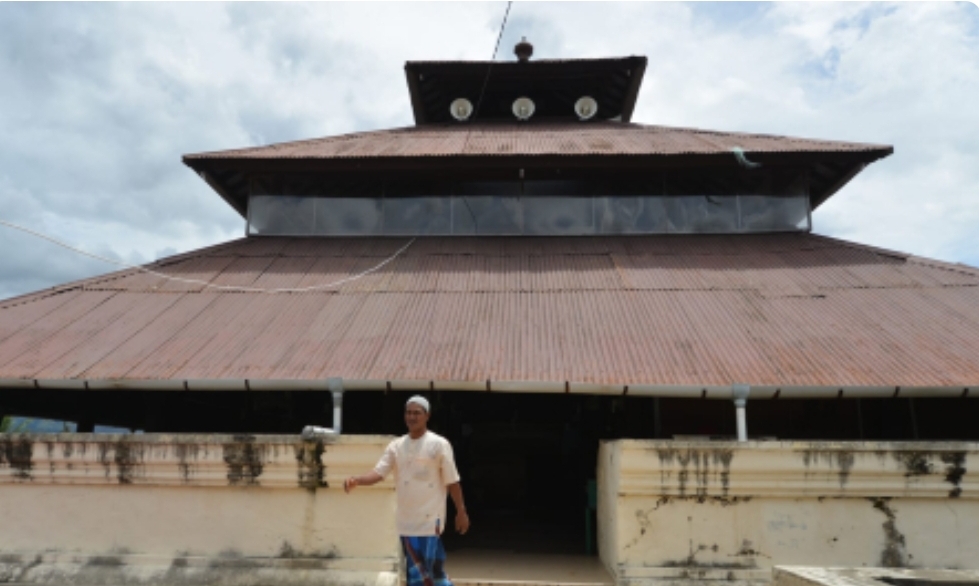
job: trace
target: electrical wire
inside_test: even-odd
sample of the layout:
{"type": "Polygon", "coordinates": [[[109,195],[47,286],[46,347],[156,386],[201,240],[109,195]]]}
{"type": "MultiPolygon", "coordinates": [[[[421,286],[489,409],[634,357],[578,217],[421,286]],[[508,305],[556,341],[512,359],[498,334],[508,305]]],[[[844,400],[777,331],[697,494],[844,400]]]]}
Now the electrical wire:
{"type": "MultiPolygon", "coordinates": [[[[475,121],[477,117],[488,83],[492,66],[495,61],[499,46],[503,36],[512,3],[512,0],[508,0],[507,6],[490,62],[488,65],[486,76],[475,106],[471,119],[475,121]]],[[[472,132],[471,128],[466,132],[466,137],[462,146],[461,153],[465,154],[472,132]]]]}
{"type": "Polygon", "coordinates": [[[261,293],[299,293],[331,288],[356,280],[375,272],[397,258],[415,242],[416,238],[412,238],[392,255],[378,264],[360,273],[326,284],[317,285],[301,288],[278,288],[268,289],[255,287],[216,285],[207,281],[178,277],[158,272],[141,266],[119,261],[81,250],[57,239],[31,229],[0,219],[0,225],[32,235],[82,255],[114,265],[130,269],[134,269],[168,280],[185,283],[201,285],[207,288],[219,290],[261,293]]]}
{"type": "MultiPolygon", "coordinates": [[[[302,288],[283,288],[267,289],[252,287],[215,285],[206,281],[194,279],[187,279],[164,274],[141,266],[122,262],[84,251],[47,235],[0,219],[1,225],[35,236],[79,254],[117,266],[130,269],[135,269],[164,279],[191,284],[198,284],[211,289],[263,293],[296,293],[331,288],[359,279],[378,270],[398,257],[413,244],[416,238],[412,239],[392,255],[377,265],[360,273],[331,283],[302,288]]],[[[506,9],[483,84],[472,116],[473,120],[477,117],[488,83],[492,66],[495,61],[512,5],[512,0],[508,0],[506,9]]],[[[472,132],[470,129],[462,146],[464,152],[472,132]]],[[[471,215],[472,210],[464,200],[471,215]]]]}
{"type": "Polygon", "coordinates": [[[490,62],[488,66],[487,73],[472,117],[475,121],[479,111],[489,79],[492,66],[495,61],[500,43],[505,30],[509,12],[512,4],[512,0],[508,1],[506,10],[494,48],[490,62]]]}
{"type": "MultiPolygon", "coordinates": [[[[471,117],[474,121],[477,117],[488,83],[492,66],[496,58],[501,40],[504,33],[510,9],[512,4],[512,0],[508,0],[507,6],[490,62],[487,69],[487,73],[473,112],[471,117]]],[[[475,232],[478,234],[478,221],[466,197],[463,197],[462,200],[473,220],[475,232]]],[[[471,127],[467,132],[461,151],[464,155],[472,132],[471,127]]]]}

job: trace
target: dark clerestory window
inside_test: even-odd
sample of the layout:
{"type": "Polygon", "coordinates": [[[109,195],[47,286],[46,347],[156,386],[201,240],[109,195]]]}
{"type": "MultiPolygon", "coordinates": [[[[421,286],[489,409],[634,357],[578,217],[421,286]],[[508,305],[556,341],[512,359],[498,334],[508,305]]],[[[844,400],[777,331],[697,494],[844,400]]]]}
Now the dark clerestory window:
{"type": "Polygon", "coordinates": [[[807,176],[801,172],[788,180],[759,182],[734,188],[692,182],[537,181],[387,182],[371,186],[343,187],[305,179],[252,178],[248,212],[248,235],[306,236],[529,235],[565,235],[676,234],[708,233],[721,234],[808,231],[811,227],[807,176]]]}

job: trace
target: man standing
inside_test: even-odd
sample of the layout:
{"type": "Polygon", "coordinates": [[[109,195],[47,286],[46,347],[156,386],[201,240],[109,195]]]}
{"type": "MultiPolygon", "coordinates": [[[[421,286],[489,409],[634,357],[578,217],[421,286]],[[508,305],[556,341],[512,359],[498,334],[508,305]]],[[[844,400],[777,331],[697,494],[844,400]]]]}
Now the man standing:
{"type": "Polygon", "coordinates": [[[395,471],[396,497],[397,501],[396,522],[404,552],[407,570],[407,586],[452,586],[444,570],[445,553],[440,537],[446,523],[446,494],[451,495],[457,511],[454,528],[462,535],[468,531],[470,523],[465,507],[451,445],[446,439],[426,429],[430,413],[429,401],[420,396],[413,396],[407,402],[404,416],[409,433],[391,442],[372,472],[345,480],[343,489],[347,492],[360,485],[369,486],[381,481],[391,471],[395,471]]]}

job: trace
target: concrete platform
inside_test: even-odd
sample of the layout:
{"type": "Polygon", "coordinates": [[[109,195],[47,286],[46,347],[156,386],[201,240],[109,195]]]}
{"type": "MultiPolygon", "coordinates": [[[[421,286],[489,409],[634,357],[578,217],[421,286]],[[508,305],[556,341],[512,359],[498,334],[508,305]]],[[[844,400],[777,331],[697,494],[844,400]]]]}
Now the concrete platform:
{"type": "Polygon", "coordinates": [[[523,554],[509,551],[493,550],[462,549],[451,552],[448,556],[446,567],[447,573],[456,586],[514,586],[521,584],[540,586],[585,586],[614,586],[614,581],[597,556],[544,554],[523,554]]]}

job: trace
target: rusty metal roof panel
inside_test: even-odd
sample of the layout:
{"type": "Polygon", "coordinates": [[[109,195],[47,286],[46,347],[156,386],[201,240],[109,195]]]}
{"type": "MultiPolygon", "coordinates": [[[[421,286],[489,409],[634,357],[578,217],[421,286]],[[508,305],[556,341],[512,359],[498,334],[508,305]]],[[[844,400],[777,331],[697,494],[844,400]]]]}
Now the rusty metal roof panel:
{"type": "MultiPolygon", "coordinates": [[[[244,288],[255,287],[255,282],[260,279],[268,268],[278,257],[274,256],[251,256],[231,259],[231,263],[227,263],[213,279],[208,280],[211,285],[230,288],[239,287],[244,288]]],[[[210,261],[223,263],[225,259],[219,258],[209,259],[210,261]]]]}
{"type": "Polygon", "coordinates": [[[48,314],[61,308],[66,304],[77,300],[81,292],[76,290],[47,296],[39,296],[35,301],[27,303],[22,301],[14,300],[4,303],[0,303],[0,310],[17,306],[23,303],[24,307],[17,311],[8,313],[8,318],[0,322],[0,343],[48,314]]]}
{"type": "Polygon", "coordinates": [[[186,378],[317,379],[333,376],[359,379],[441,381],[531,380],[619,385],[727,385],[737,382],[772,385],[975,385],[979,380],[979,270],[907,256],[806,233],[739,236],[658,236],[577,238],[418,238],[404,254],[377,271],[334,287],[321,287],[365,272],[401,248],[409,239],[327,239],[249,238],[152,264],[151,270],[220,285],[273,289],[310,289],[306,292],[276,293],[218,289],[154,279],[130,269],[0,303],[0,378],[182,379],[186,378]]]}
{"type": "MultiPolygon", "coordinates": [[[[146,304],[152,305],[156,302],[138,293],[123,293],[115,294],[101,303],[95,304],[81,316],[58,328],[56,333],[46,336],[43,341],[4,364],[3,369],[12,378],[40,378],[39,374],[45,372],[46,367],[57,364],[61,361],[84,361],[91,348],[86,342],[99,335],[132,310],[142,301],[146,304]]],[[[38,324],[50,323],[46,321],[38,324]]]]}
{"type": "MultiPolygon", "coordinates": [[[[244,346],[241,352],[228,362],[226,371],[242,378],[255,379],[269,378],[271,373],[276,372],[290,361],[301,345],[301,342],[306,336],[317,333],[312,330],[319,326],[309,318],[319,313],[329,301],[321,295],[302,294],[292,295],[283,307],[277,308],[276,314],[269,320],[264,320],[264,326],[260,327],[256,324],[252,331],[253,335],[244,346]]],[[[309,356],[309,360],[317,361],[317,356],[309,356]]]]}
{"type": "Polygon", "coordinates": [[[173,302],[167,306],[134,335],[95,362],[79,375],[89,379],[103,379],[120,378],[120,373],[127,374],[137,365],[154,355],[170,338],[187,328],[190,323],[198,318],[220,296],[214,295],[178,294],[169,295],[156,295],[152,297],[172,298],[173,302]]]}
{"type": "Polygon", "coordinates": [[[322,378],[333,376],[328,362],[338,351],[342,353],[341,344],[347,341],[347,332],[366,299],[361,295],[334,295],[310,294],[319,300],[319,304],[307,315],[308,327],[295,330],[292,334],[289,352],[283,356],[270,371],[271,377],[293,379],[322,378]]]}
{"type": "MultiPolygon", "coordinates": [[[[69,345],[69,338],[60,339],[63,331],[114,296],[111,292],[94,291],[92,292],[79,292],[71,297],[69,302],[56,307],[50,305],[51,297],[42,294],[34,301],[13,305],[4,306],[0,311],[1,319],[5,331],[8,324],[16,324],[31,321],[28,325],[0,342],[0,362],[5,367],[21,356],[34,354],[47,342],[63,348],[69,345]],[[37,317],[33,303],[43,304],[45,311],[42,317],[37,317]]],[[[9,373],[13,370],[4,368],[3,372],[9,373]]],[[[10,378],[20,378],[11,374],[10,378]]]]}
{"type": "Polygon", "coordinates": [[[314,257],[303,256],[299,257],[272,257],[271,263],[265,266],[260,276],[248,286],[255,288],[272,290],[283,289],[295,289],[301,287],[304,279],[318,259],[314,257]]]}
{"type": "MultiPolygon", "coordinates": [[[[99,320],[90,324],[82,322],[51,339],[52,356],[71,339],[68,335],[69,330],[81,342],[51,361],[42,359],[48,349],[44,348],[33,356],[40,360],[29,364],[22,373],[33,374],[36,378],[53,379],[63,379],[78,378],[94,365],[117,351],[127,352],[130,340],[139,334],[161,314],[171,307],[182,296],[178,295],[145,295],[129,293],[120,293],[117,299],[100,307],[106,311],[106,316],[98,316],[99,320]],[[43,364],[43,368],[36,370],[38,364],[43,364]]],[[[91,312],[92,319],[97,316],[96,312],[91,312]]],[[[12,363],[10,368],[17,368],[12,363]]]]}
{"type": "Polygon", "coordinates": [[[256,295],[243,309],[249,320],[240,319],[226,325],[219,334],[199,353],[190,358],[182,367],[188,372],[201,373],[203,378],[265,378],[282,353],[288,351],[293,333],[308,325],[305,311],[315,304],[316,296],[296,295],[286,295],[277,303],[271,304],[256,295]]]}
{"type": "Polygon", "coordinates": [[[697,155],[729,153],[734,147],[753,153],[821,152],[875,152],[882,155],[892,152],[891,146],[884,145],[733,132],[728,132],[611,122],[595,122],[586,124],[548,123],[449,124],[390,129],[274,144],[265,146],[184,155],[185,161],[216,159],[342,159],[471,156],[531,156],[554,155],[583,156],[640,155],[697,155]]]}
{"type": "Polygon", "coordinates": [[[134,361],[128,370],[110,378],[143,379],[179,379],[184,365],[198,353],[208,348],[219,332],[225,329],[226,325],[249,317],[242,311],[247,304],[255,299],[259,294],[227,293],[215,293],[203,292],[198,295],[214,298],[207,306],[207,311],[202,312],[184,325],[175,329],[170,336],[151,353],[138,362],[134,361]]]}

